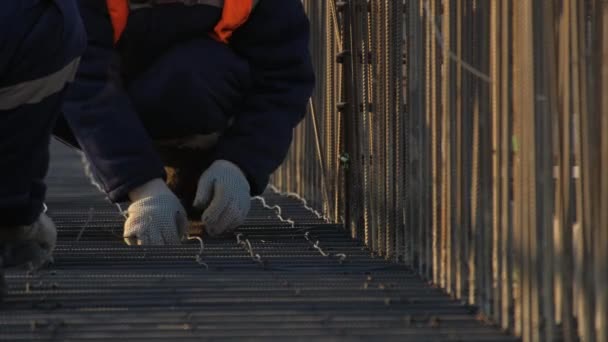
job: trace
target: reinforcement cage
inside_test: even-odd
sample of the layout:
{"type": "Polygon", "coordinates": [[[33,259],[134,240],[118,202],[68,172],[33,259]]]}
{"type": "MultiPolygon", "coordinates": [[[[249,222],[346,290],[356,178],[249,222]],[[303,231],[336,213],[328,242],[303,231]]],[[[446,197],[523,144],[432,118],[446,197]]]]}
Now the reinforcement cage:
{"type": "Polygon", "coordinates": [[[318,78],[307,119],[298,127],[290,157],[273,178],[277,189],[299,194],[331,220],[343,222],[354,237],[362,240],[377,254],[412,267],[453,296],[480,307],[488,317],[527,341],[575,340],[608,342],[608,95],[608,2],[597,0],[359,0],[337,1],[304,0],[312,28],[311,50],[318,78]]]}

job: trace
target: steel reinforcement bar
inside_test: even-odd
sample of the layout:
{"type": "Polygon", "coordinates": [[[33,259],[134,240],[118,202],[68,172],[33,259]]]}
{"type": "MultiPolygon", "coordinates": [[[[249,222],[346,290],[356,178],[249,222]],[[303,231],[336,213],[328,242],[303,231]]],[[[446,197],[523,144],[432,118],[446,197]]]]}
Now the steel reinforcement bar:
{"type": "Polygon", "coordinates": [[[318,77],[318,86],[310,103],[309,117],[297,130],[290,157],[273,181],[280,191],[298,193],[323,216],[346,225],[351,234],[384,258],[404,263],[451,294],[481,308],[484,314],[527,341],[608,341],[608,134],[608,2],[597,0],[534,1],[530,0],[360,0],[326,1],[304,0],[314,30],[311,46],[318,77]]]}

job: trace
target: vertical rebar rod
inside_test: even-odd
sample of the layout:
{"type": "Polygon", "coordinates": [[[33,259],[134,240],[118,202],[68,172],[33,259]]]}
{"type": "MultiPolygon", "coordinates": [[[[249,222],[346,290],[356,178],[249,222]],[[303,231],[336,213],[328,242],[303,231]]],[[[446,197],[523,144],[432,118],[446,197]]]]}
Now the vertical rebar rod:
{"type": "Polygon", "coordinates": [[[491,103],[491,140],[492,162],[492,289],[493,293],[492,312],[496,314],[496,318],[500,321],[500,309],[499,311],[501,297],[500,272],[500,260],[499,239],[501,235],[500,228],[501,209],[500,202],[501,197],[500,176],[500,161],[501,157],[500,134],[500,123],[499,118],[505,114],[500,112],[500,73],[499,69],[500,61],[500,55],[498,52],[500,44],[500,4],[496,2],[490,2],[490,78],[492,79],[490,99],[491,103]]]}
{"type": "Polygon", "coordinates": [[[501,253],[503,257],[501,268],[502,303],[500,324],[505,329],[513,328],[513,260],[512,254],[513,243],[512,208],[511,204],[512,200],[511,191],[512,165],[511,156],[513,152],[512,145],[512,117],[512,88],[511,84],[512,74],[511,55],[510,51],[512,46],[512,23],[510,19],[512,15],[512,1],[501,1],[502,24],[501,49],[502,53],[501,64],[501,110],[502,114],[501,121],[501,205],[502,216],[501,221],[501,253]]]}
{"type": "Polygon", "coordinates": [[[601,46],[598,75],[600,82],[601,106],[599,110],[599,114],[601,119],[598,125],[602,133],[601,148],[601,159],[598,166],[601,170],[600,175],[600,201],[599,206],[600,216],[598,224],[594,226],[594,231],[593,233],[595,241],[594,248],[595,252],[593,256],[594,263],[596,306],[594,323],[596,330],[595,338],[598,342],[608,342],[608,268],[607,264],[608,258],[608,145],[608,138],[606,134],[608,131],[608,96],[605,95],[608,90],[608,61],[606,57],[608,56],[608,3],[603,0],[598,17],[600,30],[598,39],[601,46]]]}
{"type": "Polygon", "coordinates": [[[450,105],[451,67],[450,57],[451,35],[451,18],[450,1],[443,0],[441,4],[442,8],[442,34],[443,40],[442,44],[441,61],[441,125],[441,198],[441,239],[440,262],[441,268],[440,285],[450,293],[450,265],[448,260],[450,253],[451,210],[450,175],[451,168],[450,157],[450,120],[452,107],[450,105]]]}

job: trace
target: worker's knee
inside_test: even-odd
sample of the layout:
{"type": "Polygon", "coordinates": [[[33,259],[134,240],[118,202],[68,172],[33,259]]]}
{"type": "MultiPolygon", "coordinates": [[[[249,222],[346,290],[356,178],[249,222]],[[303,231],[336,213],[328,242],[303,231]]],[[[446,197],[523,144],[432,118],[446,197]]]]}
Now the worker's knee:
{"type": "Polygon", "coordinates": [[[46,153],[51,129],[61,109],[62,98],[67,84],[75,75],[78,64],[78,58],[84,49],[86,42],[77,8],[72,0],[55,0],[51,1],[26,0],[18,2],[0,2],[0,35],[0,39],[3,43],[0,57],[0,151],[4,158],[0,165],[7,168],[11,165],[28,168],[20,173],[25,177],[43,177],[37,169],[46,170],[46,165],[35,165],[31,162],[16,163],[23,158],[36,160],[47,158],[46,153]],[[30,171],[27,165],[34,169],[30,171]]]}
{"type": "Polygon", "coordinates": [[[84,49],[86,43],[77,9],[71,0],[57,0],[51,1],[25,0],[21,2],[0,2],[0,13],[6,20],[0,20],[0,39],[3,43],[0,58],[0,151],[3,158],[0,164],[2,170],[8,169],[12,166],[20,170],[14,174],[28,182],[32,179],[43,179],[48,161],[48,144],[51,130],[60,111],[63,96],[68,82],[74,77],[78,64],[78,58],[84,49]]]}
{"type": "Polygon", "coordinates": [[[179,45],[164,55],[148,70],[129,85],[129,92],[145,126],[154,138],[172,138],[187,135],[220,132],[227,128],[231,118],[235,116],[240,108],[247,90],[250,86],[250,77],[248,63],[237,55],[228,47],[211,39],[203,38],[179,45]]]}

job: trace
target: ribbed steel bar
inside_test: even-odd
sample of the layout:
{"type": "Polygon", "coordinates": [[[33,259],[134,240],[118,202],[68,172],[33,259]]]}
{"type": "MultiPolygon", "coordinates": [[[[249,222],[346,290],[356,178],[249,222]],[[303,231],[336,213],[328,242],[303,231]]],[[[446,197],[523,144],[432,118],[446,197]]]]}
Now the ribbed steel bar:
{"type": "MultiPolygon", "coordinates": [[[[474,277],[475,268],[471,266],[471,260],[474,256],[472,249],[472,239],[473,235],[471,231],[472,213],[472,162],[473,130],[473,100],[474,96],[473,89],[473,78],[471,74],[463,71],[462,87],[461,144],[461,156],[462,160],[461,185],[462,195],[459,200],[462,204],[462,236],[461,240],[463,264],[463,297],[471,304],[474,300],[474,290],[471,289],[471,277],[474,277]]],[[[463,48],[461,56],[463,60],[469,61],[473,60],[473,51],[469,46],[473,41],[473,14],[472,1],[468,0],[463,0],[462,7],[462,40],[463,48]]]]}
{"type": "MultiPolygon", "coordinates": [[[[602,96],[600,116],[601,116],[600,129],[604,133],[602,137],[601,157],[601,168],[604,176],[600,179],[601,185],[600,211],[601,215],[599,224],[595,226],[594,236],[596,234],[595,245],[595,253],[593,257],[595,261],[595,290],[597,295],[596,314],[596,339],[599,341],[608,341],[608,292],[608,268],[605,263],[608,258],[608,215],[608,177],[605,176],[608,171],[608,139],[605,134],[608,130],[608,98],[602,96]]],[[[608,54],[608,4],[603,2],[601,10],[602,21],[601,30],[602,59],[601,62],[601,90],[604,95],[608,89],[608,65],[605,58],[608,54]]]]}
{"type": "Polygon", "coordinates": [[[423,71],[424,67],[424,45],[420,3],[416,1],[408,1],[406,11],[407,15],[406,30],[407,35],[406,42],[406,61],[407,65],[406,90],[406,109],[408,121],[407,139],[408,145],[406,160],[407,172],[405,176],[407,180],[407,201],[405,205],[407,212],[407,223],[411,233],[408,238],[411,249],[410,261],[412,265],[416,265],[417,269],[422,269],[423,261],[421,257],[424,248],[422,236],[422,213],[421,206],[423,202],[421,198],[423,190],[422,173],[422,151],[421,138],[423,127],[424,83],[423,71]]]}
{"type": "Polygon", "coordinates": [[[512,94],[513,90],[511,69],[512,57],[509,51],[512,46],[512,22],[509,18],[512,14],[512,1],[503,1],[502,6],[502,25],[501,48],[502,52],[501,69],[501,94],[502,102],[501,109],[503,114],[501,118],[501,143],[502,147],[501,170],[502,175],[501,182],[501,231],[502,229],[500,252],[502,256],[501,275],[500,280],[502,288],[501,326],[505,329],[513,327],[513,257],[511,252],[513,237],[512,205],[511,182],[513,173],[511,156],[513,151],[512,136],[512,94]]]}
{"type": "MultiPolygon", "coordinates": [[[[459,298],[463,298],[466,280],[465,273],[466,259],[464,245],[465,225],[463,219],[465,204],[463,200],[463,160],[462,156],[463,144],[463,134],[462,130],[463,124],[463,71],[461,67],[456,67],[455,83],[454,88],[456,100],[454,117],[454,160],[453,164],[455,168],[453,184],[454,184],[454,198],[455,204],[454,215],[453,234],[454,240],[452,244],[454,252],[453,256],[453,262],[455,270],[455,295],[459,298]]],[[[460,0],[455,3],[456,8],[455,13],[455,41],[456,39],[455,54],[456,58],[463,59],[463,4],[464,0],[460,0]]]]}
{"type": "Polygon", "coordinates": [[[581,127],[582,131],[581,135],[584,140],[582,153],[583,173],[583,218],[582,223],[575,232],[574,238],[575,244],[575,286],[576,319],[578,327],[578,334],[584,342],[594,340],[594,307],[596,303],[594,299],[594,285],[590,283],[593,278],[593,253],[594,239],[593,230],[599,223],[601,192],[596,189],[597,185],[601,186],[602,176],[601,163],[601,134],[599,129],[601,125],[601,104],[604,97],[602,93],[600,73],[603,65],[607,62],[603,57],[601,27],[602,5],[600,1],[591,0],[587,2],[585,17],[587,28],[589,32],[585,47],[588,68],[586,78],[587,99],[588,107],[586,112],[582,113],[581,127]]]}
{"type": "MultiPolygon", "coordinates": [[[[608,139],[604,134],[602,138],[602,153],[601,165],[603,176],[600,181],[601,183],[601,215],[599,224],[595,226],[594,235],[596,236],[594,248],[595,252],[593,256],[595,267],[594,271],[595,277],[596,308],[595,315],[596,340],[600,341],[608,342],[608,290],[608,270],[605,263],[608,258],[608,222],[608,178],[605,176],[608,171],[608,139]]],[[[602,34],[603,56],[608,55],[608,5],[604,2],[602,10],[602,34]]],[[[604,97],[602,101],[601,118],[601,132],[608,132],[608,100],[604,97]]],[[[603,63],[601,72],[602,82],[602,91],[608,91],[608,66],[603,63]]]]}
{"type": "Polygon", "coordinates": [[[439,251],[440,267],[440,285],[449,290],[449,268],[448,259],[450,244],[451,204],[451,188],[450,175],[451,167],[450,158],[449,137],[451,133],[450,126],[450,118],[452,107],[450,106],[449,89],[451,89],[450,59],[445,57],[449,55],[451,44],[451,11],[450,1],[441,1],[441,13],[447,13],[442,22],[441,35],[443,39],[441,44],[442,49],[441,87],[441,142],[440,147],[441,186],[440,219],[441,227],[440,234],[441,246],[439,251]]]}
{"type": "Polygon", "coordinates": [[[500,276],[501,256],[499,247],[501,235],[500,226],[501,208],[500,201],[502,196],[501,191],[501,170],[500,163],[502,154],[500,132],[500,117],[506,113],[501,113],[500,82],[500,58],[499,49],[501,42],[501,17],[500,13],[501,7],[500,3],[492,2],[490,8],[490,78],[495,81],[490,85],[491,89],[490,93],[491,133],[491,148],[493,152],[492,157],[492,259],[492,311],[496,316],[499,321],[502,313],[500,310],[501,304],[501,285],[500,276]]]}

